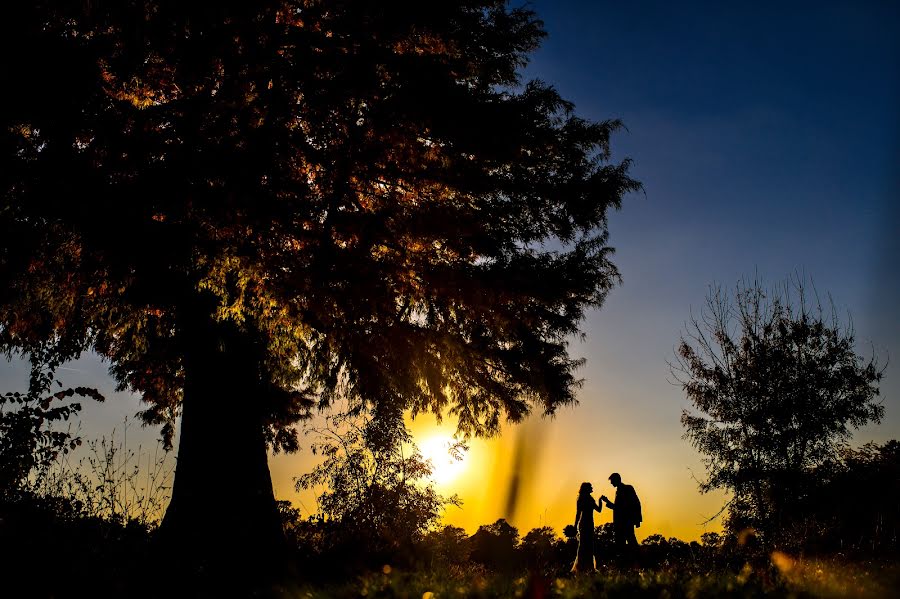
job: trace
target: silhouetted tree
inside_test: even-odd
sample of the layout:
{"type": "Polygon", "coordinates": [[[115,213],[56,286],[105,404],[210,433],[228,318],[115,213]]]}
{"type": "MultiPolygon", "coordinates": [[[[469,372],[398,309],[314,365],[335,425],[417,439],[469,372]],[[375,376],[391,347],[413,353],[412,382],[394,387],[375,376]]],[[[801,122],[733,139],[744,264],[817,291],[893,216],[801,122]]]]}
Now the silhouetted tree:
{"type": "Polygon", "coordinates": [[[831,482],[831,493],[823,493],[819,498],[831,496],[835,501],[822,507],[839,512],[838,525],[833,530],[839,534],[839,542],[845,546],[849,545],[870,551],[897,551],[900,547],[900,441],[891,440],[883,444],[869,443],[856,450],[846,450],[842,456],[842,473],[831,482]],[[846,498],[846,489],[862,489],[871,491],[864,505],[854,507],[846,498]]]}
{"type": "Polygon", "coordinates": [[[641,542],[641,547],[643,550],[643,556],[646,561],[657,566],[662,564],[668,558],[671,547],[668,539],[659,533],[655,533],[644,538],[641,542]]]}
{"type": "Polygon", "coordinates": [[[432,464],[419,453],[403,420],[402,413],[385,414],[382,406],[371,418],[345,413],[328,417],[326,425],[308,430],[317,437],[312,446],[312,451],[325,459],[310,472],[297,478],[296,489],[324,489],[317,499],[319,514],[330,522],[330,542],[347,560],[363,558],[378,565],[387,560],[410,559],[414,544],[420,541],[425,533],[434,528],[447,506],[461,504],[456,495],[448,498],[438,494],[430,480],[432,464]]]}
{"type": "Polygon", "coordinates": [[[459,527],[447,525],[437,530],[428,531],[421,544],[423,548],[422,561],[431,570],[439,569],[444,572],[449,568],[455,566],[459,567],[468,564],[469,556],[468,536],[465,530],[459,527]]]}
{"type": "Polygon", "coordinates": [[[883,444],[868,443],[858,449],[844,449],[837,460],[818,469],[815,489],[804,496],[801,507],[805,517],[794,525],[795,535],[820,551],[854,551],[871,554],[877,552],[883,553],[900,550],[900,443],[893,439],[883,444]],[[849,500],[849,494],[859,494],[860,500],[849,500]]]}
{"type": "Polygon", "coordinates": [[[475,562],[495,571],[509,571],[518,566],[517,548],[519,544],[519,534],[517,529],[508,523],[505,519],[501,518],[492,524],[480,526],[476,532],[469,540],[471,548],[470,559],[475,562]]]}
{"type": "Polygon", "coordinates": [[[628,176],[628,162],[611,163],[609,139],[620,123],[582,121],[554,89],[540,82],[521,83],[517,72],[545,34],[530,9],[509,9],[503,0],[420,2],[317,1],[183,2],[160,0],[95,3],[40,0],[11,7],[0,26],[3,77],[9,90],[0,100],[0,236],[0,345],[25,351],[50,342],[62,360],[91,349],[108,360],[114,379],[149,403],[142,417],[172,439],[174,418],[181,415],[177,474],[161,533],[180,548],[217,549],[233,556],[259,556],[282,536],[266,460],[266,448],[296,450],[295,424],[314,407],[344,396],[360,407],[389,403],[416,412],[452,413],[462,431],[485,435],[498,433],[502,416],[518,421],[534,407],[548,413],[575,401],[577,361],[569,357],[565,341],[577,332],[585,309],[599,306],[618,278],[607,242],[607,212],[639,185],[628,176]]]}
{"type": "Polygon", "coordinates": [[[615,541],[615,526],[612,522],[608,522],[595,527],[594,536],[594,547],[596,558],[598,563],[610,563],[618,554],[615,541]]]}
{"type": "Polygon", "coordinates": [[[533,529],[526,534],[523,538],[520,545],[520,550],[528,567],[533,570],[547,571],[552,564],[555,556],[557,546],[560,541],[552,527],[545,526],[533,529]]]}
{"type": "Polygon", "coordinates": [[[701,540],[702,546],[708,548],[712,550],[718,550],[722,545],[723,541],[722,537],[719,533],[713,532],[706,532],[701,535],[701,540]]]}
{"type": "Polygon", "coordinates": [[[882,373],[874,357],[866,361],[856,353],[853,327],[842,326],[833,307],[827,313],[816,297],[809,297],[802,280],[794,280],[768,291],[757,282],[739,284],[732,296],[714,286],[699,318],[693,319],[678,348],[678,359],[671,369],[697,412],[685,410],[682,415],[686,438],[703,454],[708,476],[700,485],[702,492],[722,488],[731,492],[726,527],[734,533],[748,527],[757,530],[765,543],[779,543],[794,519],[804,517],[798,508],[816,487],[817,468],[835,459],[854,427],[880,421],[885,408],[876,400],[882,373]]]}

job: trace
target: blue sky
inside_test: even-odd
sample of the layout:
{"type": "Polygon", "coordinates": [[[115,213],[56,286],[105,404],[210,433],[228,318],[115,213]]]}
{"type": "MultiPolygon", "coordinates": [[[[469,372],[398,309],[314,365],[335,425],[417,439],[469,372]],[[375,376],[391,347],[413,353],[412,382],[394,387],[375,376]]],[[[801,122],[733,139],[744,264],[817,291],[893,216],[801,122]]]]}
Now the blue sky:
{"type": "MultiPolygon", "coordinates": [[[[659,353],[670,354],[683,320],[701,304],[708,284],[719,281],[728,287],[747,274],[775,282],[796,271],[805,272],[822,292],[831,293],[839,310],[852,312],[862,350],[871,343],[885,360],[900,350],[898,267],[900,148],[900,4],[885,2],[825,3],[638,3],[541,1],[531,4],[544,20],[549,36],[526,73],[551,83],[576,104],[578,114],[594,119],[621,118],[629,129],[613,141],[617,154],[635,160],[634,174],[644,183],[646,196],[633,196],[612,219],[610,229],[625,284],[613,292],[606,307],[588,320],[588,353],[610,360],[628,353],[646,368],[659,353]],[[603,334],[617,347],[612,356],[603,334]]],[[[884,435],[898,436],[896,377],[889,366],[883,390],[889,407],[884,435]]],[[[584,376],[602,365],[603,360],[591,360],[584,376]]]]}
{"type": "Polygon", "coordinates": [[[668,278],[682,280],[695,275],[728,281],[756,266],[767,276],[780,277],[800,266],[837,295],[897,293],[886,263],[896,253],[898,174],[900,160],[900,4],[885,2],[825,3],[745,3],[743,10],[732,3],[694,3],[691,8],[671,3],[533,2],[550,35],[527,72],[551,83],[576,104],[578,114],[597,119],[622,118],[629,130],[615,140],[615,150],[636,160],[635,174],[644,182],[647,198],[634,198],[613,223],[612,234],[620,248],[682,250],[685,261],[668,278]]]}

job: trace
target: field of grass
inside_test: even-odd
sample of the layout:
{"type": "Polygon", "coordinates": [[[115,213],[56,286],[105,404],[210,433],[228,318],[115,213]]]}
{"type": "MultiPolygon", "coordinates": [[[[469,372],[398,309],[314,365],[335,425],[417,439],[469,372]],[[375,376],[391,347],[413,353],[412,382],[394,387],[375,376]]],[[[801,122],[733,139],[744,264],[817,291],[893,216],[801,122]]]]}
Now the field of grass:
{"type": "Polygon", "coordinates": [[[318,599],[371,598],[451,599],[475,597],[554,598],[566,599],[583,598],[686,598],[729,597],[746,598],[757,597],[830,598],[849,597],[878,599],[900,596],[900,566],[892,562],[843,564],[837,560],[795,559],[783,554],[775,554],[769,567],[753,568],[748,565],[736,572],[690,572],[671,569],[621,571],[602,569],[592,576],[548,578],[534,575],[508,576],[472,571],[455,571],[427,573],[398,571],[387,566],[379,573],[369,574],[341,584],[318,586],[301,586],[285,590],[284,596],[318,599]]]}
{"type": "Polygon", "coordinates": [[[718,597],[873,598],[900,597],[900,561],[895,550],[814,558],[740,547],[717,548],[674,540],[642,545],[636,567],[617,566],[613,558],[592,575],[574,576],[567,571],[576,551],[572,539],[552,539],[540,553],[529,547],[486,543],[483,548],[463,533],[455,547],[440,545],[434,537],[421,541],[413,552],[389,567],[368,552],[325,551],[317,553],[299,548],[281,563],[262,570],[240,558],[226,566],[217,560],[188,563],[169,555],[154,555],[151,534],[146,528],[87,516],[67,517],[55,502],[21,503],[0,514],[0,570],[8,573],[0,584],[0,597],[127,597],[142,599],[177,596],[210,597],[247,597],[281,599],[343,599],[372,598],[447,599],[502,597],[541,599],[574,599],[579,597],[693,599],[718,597]]]}

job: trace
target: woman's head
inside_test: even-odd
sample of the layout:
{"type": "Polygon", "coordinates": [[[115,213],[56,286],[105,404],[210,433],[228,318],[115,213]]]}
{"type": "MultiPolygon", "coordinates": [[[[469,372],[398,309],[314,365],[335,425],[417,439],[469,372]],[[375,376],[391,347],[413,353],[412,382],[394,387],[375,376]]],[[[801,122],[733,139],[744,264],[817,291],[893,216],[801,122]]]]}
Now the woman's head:
{"type": "Polygon", "coordinates": [[[592,484],[588,482],[583,482],[580,487],[579,492],[579,496],[588,495],[593,492],[592,484]]]}

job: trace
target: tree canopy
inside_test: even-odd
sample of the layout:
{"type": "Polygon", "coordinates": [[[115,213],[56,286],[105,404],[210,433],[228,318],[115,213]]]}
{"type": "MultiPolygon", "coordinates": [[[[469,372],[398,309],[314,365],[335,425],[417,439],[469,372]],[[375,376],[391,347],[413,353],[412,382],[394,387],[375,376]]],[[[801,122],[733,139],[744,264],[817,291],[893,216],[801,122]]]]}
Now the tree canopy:
{"type": "Polygon", "coordinates": [[[465,433],[494,434],[503,415],[518,420],[535,405],[547,413],[573,401],[577,381],[566,345],[587,308],[599,306],[618,278],[607,241],[606,216],[637,183],[628,176],[628,161],[611,162],[609,139],[620,123],[583,121],[552,87],[537,81],[522,83],[517,72],[544,35],[540,22],[529,9],[509,9],[504,1],[422,2],[300,1],[185,3],[168,1],[89,3],[44,0],[15,7],[3,26],[3,51],[19,59],[6,62],[0,143],[3,247],[0,256],[0,342],[9,351],[49,347],[68,358],[90,349],[108,360],[115,379],[147,400],[146,422],[171,425],[182,401],[189,337],[222,330],[245,343],[244,362],[262,384],[243,409],[258,411],[277,447],[297,448],[290,425],[314,407],[345,395],[361,406],[394,401],[414,411],[451,412],[465,433]]]}

